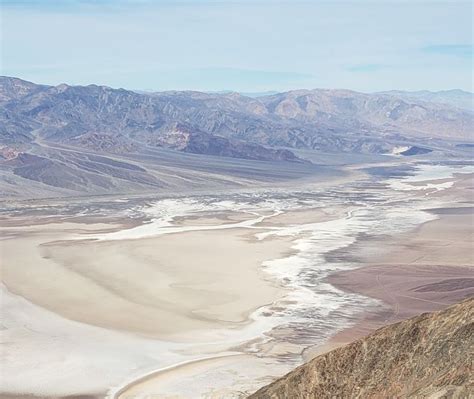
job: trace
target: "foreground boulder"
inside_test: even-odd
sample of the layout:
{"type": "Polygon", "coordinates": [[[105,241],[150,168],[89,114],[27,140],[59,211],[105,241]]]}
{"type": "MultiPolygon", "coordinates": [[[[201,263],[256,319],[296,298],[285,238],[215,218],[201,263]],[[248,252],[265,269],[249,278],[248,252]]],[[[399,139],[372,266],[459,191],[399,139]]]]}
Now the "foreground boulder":
{"type": "Polygon", "coordinates": [[[304,398],[465,398],[474,397],[474,373],[473,362],[474,340],[474,297],[439,312],[428,313],[394,324],[382,328],[362,339],[317,357],[269,385],[250,395],[249,399],[304,398]]]}

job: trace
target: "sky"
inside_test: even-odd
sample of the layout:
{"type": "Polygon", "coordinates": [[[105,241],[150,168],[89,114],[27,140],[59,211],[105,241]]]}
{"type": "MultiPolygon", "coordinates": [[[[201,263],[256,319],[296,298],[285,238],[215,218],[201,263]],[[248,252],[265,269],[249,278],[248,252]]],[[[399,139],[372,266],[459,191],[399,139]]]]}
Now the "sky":
{"type": "Polygon", "coordinates": [[[70,0],[1,0],[1,36],[0,73],[44,84],[98,84],[137,90],[189,90],[212,91],[228,90],[246,92],[282,91],[301,88],[344,88],[366,92],[389,90],[443,90],[457,88],[472,91],[473,63],[473,36],[472,5],[470,1],[444,0],[306,0],[70,0]]]}

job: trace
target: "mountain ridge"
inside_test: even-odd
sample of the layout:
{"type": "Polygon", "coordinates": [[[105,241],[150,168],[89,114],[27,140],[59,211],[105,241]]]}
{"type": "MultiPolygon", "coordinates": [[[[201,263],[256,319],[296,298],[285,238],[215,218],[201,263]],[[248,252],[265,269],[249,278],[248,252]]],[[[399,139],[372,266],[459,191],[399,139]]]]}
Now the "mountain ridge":
{"type": "Polygon", "coordinates": [[[297,178],[314,172],[317,168],[309,163],[319,164],[318,154],[350,158],[352,154],[414,156],[431,153],[468,154],[473,138],[474,112],[445,105],[405,100],[393,96],[358,93],[350,90],[300,90],[254,98],[235,93],[216,94],[191,91],[173,91],[142,94],[129,90],[96,85],[74,86],[63,84],[55,86],[39,85],[16,78],[0,77],[0,164],[8,190],[19,191],[16,175],[52,187],[69,188],[74,180],[74,190],[117,192],[118,188],[128,189],[160,188],[195,183],[195,169],[201,170],[204,164],[209,180],[217,178],[218,184],[246,184],[258,176],[258,181],[277,178],[272,170],[278,162],[279,179],[297,178]],[[115,159],[140,166],[145,172],[125,172],[112,165],[115,159]],[[85,154],[107,158],[106,165],[84,161],[85,154]],[[21,163],[10,161],[19,154],[23,154],[21,163]],[[191,177],[192,183],[177,176],[183,174],[191,177]],[[238,171],[224,165],[238,165],[238,171]],[[258,174],[248,172],[252,167],[258,174]],[[183,155],[192,153],[196,158],[183,155]]]}
{"type": "MultiPolygon", "coordinates": [[[[42,127],[38,134],[49,140],[65,143],[83,134],[101,134],[112,135],[121,142],[145,145],[174,146],[165,140],[156,141],[156,137],[163,136],[177,123],[186,124],[197,135],[202,133],[250,143],[260,146],[328,151],[379,153],[389,153],[398,141],[428,140],[434,138],[467,140],[472,141],[473,112],[438,105],[413,104],[386,95],[376,96],[345,90],[299,90],[256,98],[247,97],[234,93],[217,95],[192,91],[140,94],[124,89],[112,89],[106,86],[91,85],[85,86],[72,86],[64,84],[53,86],[38,85],[15,78],[2,77],[0,81],[0,119],[4,125],[0,138],[4,144],[15,144],[14,136],[22,138],[23,142],[33,141],[30,132],[42,127]]],[[[263,150],[267,155],[262,155],[261,160],[267,160],[271,153],[263,150]]],[[[286,153],[290,162],[298,157],[286,153]]],[[[247,158],[245,152],[231,155],[247,158]]],[[[225,140],[221,142],[230,148],[232,144],[225,140]]],[[[280,159],[282,154],[276,154],[275,159],[280,159]]]]}
{"type": "Polygon", "coordinates": [[[417,100],[428,102],[436,102],[436,103],[449,105],[468,110],[472,110],[474,105],[474,93],[472,92],[459,89],[452,89],[448,90],[432,91],[427,90],[411,91],[404,91],[394,90],[383,92],[379,92],[379,94],[396,95],[406,99],[417,100]]]}

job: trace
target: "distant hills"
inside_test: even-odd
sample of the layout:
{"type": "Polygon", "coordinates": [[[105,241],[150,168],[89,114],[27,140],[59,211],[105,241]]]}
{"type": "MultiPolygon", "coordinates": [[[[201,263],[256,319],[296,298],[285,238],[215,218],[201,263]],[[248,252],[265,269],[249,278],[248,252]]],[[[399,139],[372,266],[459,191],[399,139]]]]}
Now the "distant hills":
{"type": "Polygon", "coordinates": [[[443,92],[397,92],[365,94],[344,90],[299,90],[252,98],[235,93],[213,94],[188,91],[141,94],[125,90],[93,85],[87,86],[50,86],[38,85],[18,79],[3,77],[0,81],[0,100],[2,124],[1,141],[14,144],[33,141],[33,133],[48,141],[102,149],[115,152],[130,151],[141,146],[165,147],[188,152],[256,159],[296,160],[289,152],[268,151],[259,146],[314,149],[338,151],[384,152],[389,148],[384,142],[388,139],[431,137],[448,139],[473,140],[473,109],[455,108],[438,102],[465,98],[467,94],[461,91],[443,92]],[[425,102],[435,98],[437,102],[425,102]]]}
{"type": "Polygon", "coordinates": [[[350,344],[319,356],[250,396],[249,399],[295,399],[318,398],[322,399],[343,398],[470,398],[474,389],[473,368],[471,355],[474,342],[474,325],[472,316],[474,312],[474,299],[470,298],[443,311],[425,314],[381,328],[374,333],[350,344]]]}
{"type": "Polygon", "coordinates": [[[379,93],[380,94],[385,94],[399,97],[409,101],[417,101],[430,102],[449,105],[455,107],[472,111],[474,107],[474,93],[469,92],[457,89],[452,90],[438,91],[437,92],[429,91],[414,91],[410,92],[406,91],[391,91],[379,93]]]}
{"type": "MultiPolygon", "coordinates": [[[[455,143],[468,144],[473,141],[473,111],[463,106],[452,106],[455,102],[466,104],[466,93],[458,91],[438,93],[421,92],[417,93],[397,92],[366,94],[345,90],[302,90],[252,97],[236,93],[207,93],[188,91],[176,91],[153,93],[143,93],[94,85],[74,86],[63,84],[56,86],[39,85],[16,78],[0,77],[0,138],[2,167],[17,176],[62,188],[71,188],[78,191],[90,186],[90,173],[95,174],[101,186],[110,187],[107,192],[116,190],[119,180],[110,181],[110,172],[124,179],[123,171],[110,171],[111,166],[87,167],[82,160],[67,173],[68,181],[60,177],[67,168],[68,155],[73,159],[86,153],[122,161],[133,157],[135,165],[142,169],[143,176],[135,176],[137,172],[127,172],[129,182],[124,189],[137,186],[162,185],[159,181],[168,179],[163,172],[158,176],[150,176],[141,163],[145,159],[152,160],[167,150],[173,167],[180,168],[178,153],[221,158],[222,165],[230,159],[298,164],[291,169],[311,168],[300,153],[312,151],[334,154],[389,154],[400,148],[407,148],[407,155],[425,153],[437,149],[454,148],[455,143]],[[52,173],[59,163],[67,162],[60,173],[52,173]],[[44,172],[31,172],[39,165],[44,172]],[[416,150],[409,151],[415,145],[416,150]]],[[[227,166],[222,174],[236,173],[227,166]]]]}

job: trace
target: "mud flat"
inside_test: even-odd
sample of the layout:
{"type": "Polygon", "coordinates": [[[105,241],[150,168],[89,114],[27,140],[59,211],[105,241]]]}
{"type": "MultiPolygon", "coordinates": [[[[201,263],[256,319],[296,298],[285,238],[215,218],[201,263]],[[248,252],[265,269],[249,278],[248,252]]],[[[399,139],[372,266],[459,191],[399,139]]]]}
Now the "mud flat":
{"type": "MultiPolygon", "coordinates": [[[[5,328],[2,332],[3,353],[7,360],[2,365],[2,395],[62,396],[83,395],[104,396],[109,388],[122,385],[126,381],[158,369],[189,362],[200,364],[200,359],[211,357],[233,358],[238,353],[230,349],[268,329],[263,318],[259,323],[249,317],[256,309],[276,301],[287,291],[279,282],[260,267],[265,261],[289,255],[294,237],[272,237],[259,241],[251,230],[241,227],[229,228],[228,224],[250,226],[263,221],[260,215],[228,212],[222,217],[214,220],[207,214],[180,220],[178,231],[168,230],[166,234],[151,234],[137,239],[135,235],[136,223],[122,224],[83,222],[72,222],[58,218],[47,218],[47,223],[28,224],[21,217],[16,225],[11,218],[1,229],[2,277],[2,317],[5,328]],[[118,232],[122,232],[121,240],[107,239],[118,232]],[[58,373],[66,364],[70,366],[67,372],[58,373]],[[36,368],[39,361],[49,367],[36,368]],[[123,239],[128,233],[131,239],[123,239]],[[104,374],[98,370],[109,370],[104,374]]],[[[325,216],[318,211],[307,214],[309,220],[317,221],[325,216]]],[[[273,215],[269,210],[261,215],[273,215]]]]}
{"type": "Polygon", "coordinates": [[[1,395],[59,397],[82,395],[113,398],[147,398],[242,397],[296,366],[313,353],[307,347],[327,348],[351,340],[383,323],[409,316],[405,309],[441,306],[469,292],[469,238],[473,231],[468,210],[448,210],[470,204],[471,182],[448,168],[423,168],[421,174],[409,179],[357,181],[333,187],[298,187],[297,191],[285,190],[161,199],[117,203],[101,217],[101,206],[71,206],[72,214],[55,209],[56,216],[35,211],[32,223],[19,211],[2,226],[2,347],[4,358],[0,391],[1,395]],[[112,216],[119,207],[121,214],[115,221],[112,216]]]}
{"type": "Polygon", "coordinates": [[[413,231],[392,237],[383,237],[361,240],[352,249],[351,253],[363,267],[333,274],[328,278],[328,282],[344,291],[357,293],[381,300],[384,305],[381,309],[364,314],[355,325],[336,334],[327,343],[307,350],[305,355],[307,359],[355,340],[370,333],[384,325],[406,319],[424,312],[436,311],[474,295],[474,238],[473,175],[458,175],[455,181],[449,180],[451,189],[441,192],[435,192],[432,196],[450,204],[444,207],[426,210],[430,213],[436,215],[438,219],[426,222],[413,231]]]}

